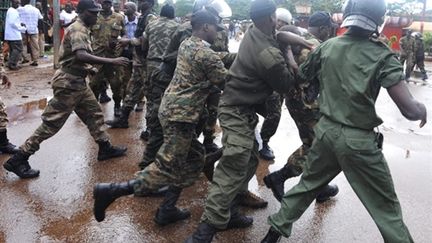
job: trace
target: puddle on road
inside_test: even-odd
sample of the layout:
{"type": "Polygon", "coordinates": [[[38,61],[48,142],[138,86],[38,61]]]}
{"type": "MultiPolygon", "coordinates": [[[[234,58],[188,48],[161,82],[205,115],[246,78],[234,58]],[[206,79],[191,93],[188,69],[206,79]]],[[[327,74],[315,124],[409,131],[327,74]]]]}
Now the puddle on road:
{"type": "Polygon", "coordinates": [[[8,113],[8,118],[10,122],[14,122],[28,118],[41,116],[40,115],[40,111],[44,109],[47,106],[48,100],[52,98],[50,97],[41,99],[29,102],[23,104],[8,106],[6,109],[7,115],[8,113]]]}

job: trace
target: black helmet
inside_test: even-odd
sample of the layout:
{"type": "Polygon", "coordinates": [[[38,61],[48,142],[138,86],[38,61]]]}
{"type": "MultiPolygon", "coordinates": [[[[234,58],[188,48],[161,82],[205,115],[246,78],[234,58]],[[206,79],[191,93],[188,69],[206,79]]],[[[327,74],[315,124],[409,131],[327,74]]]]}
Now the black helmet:
{"type": "Polygon", "coordinates": [[[227,3],[223,0],[195,0],[193,8],[193,12],[195,12],[204,8],[208,10],[222,19],[223,18],[227,18],[231,17],[232,13],[231,9],[227,3]]]}
{"type": "Polygon", "coordinates": [[[343,22],[341,27],[345,27],[354,26],[367,30],[372,31],[377,31],[378,27],[384,23],[384,18],[386,11],[386,5],[385,0],[347,0],[343,6],[343,22]]]}

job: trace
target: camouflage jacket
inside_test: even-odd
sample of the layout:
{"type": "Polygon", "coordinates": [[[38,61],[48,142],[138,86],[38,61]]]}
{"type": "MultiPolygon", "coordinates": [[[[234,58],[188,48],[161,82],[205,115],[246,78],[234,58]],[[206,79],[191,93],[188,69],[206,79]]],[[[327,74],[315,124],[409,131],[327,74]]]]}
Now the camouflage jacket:
{"type": "Polygon", "coordinates": [[[173,34],[176,30],[178,28],[179,24],[173,20],[169,19],[165,17],[161,17],[156,20],[149,23],[146,27],[144,36],[147,43],[148,49],[147,59],[161,62],[164,52],[170,41],[173,34]]]}
{"type": "Polygon", "coordinates": [[[56,75],[54,76],[53,80],[53,87],[59,87],[75,89],[82,89],[86,87],[85,78],[89,69],[93,66],[76,60],[76,51],[80,50],[84,50],[88,52],[88,53],[92,53],[91,37],[90,39],[91,32],[89,28],[85,26],[82,20],[79,18],[65,30],[64,38],[60,47],[59,54],[59,61],[62,71],[69,74],[74,75],[70,78],[74,78],[80,77],[82,78],[68,80],[64,79],[58,80],[55,79],[56,75]]]}
{"type": "Polygon", "coordinates": [[[157,19],[155,15],[151,13],[147,13],[140,16],[139,15],[138,21],[137,28],[135,32],[135,37],[132,41],[132,45],[134,45],[133,52],[133,66],[143,66],[145,63],[146,58],[146,54],[142,47],[142,37],[145,31],[146,26],[151,22],[157,19]]]}
{"type": "Polygon", "coordinates": [[[213,84],[220,85],[224,83],[228,71],[225,68],[221,59],[217,53],[210,49],[210,44],[197,37],[192,36],[181,43],[180,47],[178,51],[177,66],[173,78],[164,94],[159,111],[159,116],[164,119],[169,121],[184,122],[196,124],[204,108],[206,100],[209,94],[210,89],[213,84]]]}
{"type": "Polygon", "coordinates": [[[401,38],[400,41],[401,52],[404,54],[412,54],[414,51],[415,45],[415,41],[413,37],[408,38],[405,36],[401,38]]]}
{"type": "Polygon", "coordinates": [[[93,42],[92,44],[95,55],[106,57],[114,57],[113,55],[115,50],[118,38],[124,35],[125,30],[124,21],[124,17],[120,14],[114,12],[105,18],[100,12],[96,24],[92,26],[91,31],[92,29],[93,42]]]}

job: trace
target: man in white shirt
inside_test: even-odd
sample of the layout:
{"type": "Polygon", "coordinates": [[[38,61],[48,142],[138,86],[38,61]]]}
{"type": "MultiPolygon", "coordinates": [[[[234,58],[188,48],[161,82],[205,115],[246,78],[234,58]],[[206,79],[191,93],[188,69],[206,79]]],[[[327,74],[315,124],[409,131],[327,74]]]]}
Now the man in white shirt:
{"type": "MultiPolygon", "coordinates": [[[[38,66],[39,51],[38,36],[38,20],[43,18],[41,12],[35,7],[30,4],[30,0],[22,0],[24,7],[17,8],[22,22],[26,27],[26,31],[23,36],[24,36],[23,41],[24,47],[30,47],[30,50],[32,62],[30,65],[34,66],[38,66]]],[[[27,59],[24,53],[23,57],[25,62],[26,58],[27,59]]]]}
{"type": "Polygon", "coordinates": [[[14,70],[19,69],[18,62],[22,53],[23,49],[22,37],[21,32],[25,32],[26,28],[21,22],[19,14],[17,9],[20,3],[20,0],[11,0],[12,7],[8,9],[6,16],[5,27],[5,41],[7,41],[9,46],[9,56],[8,65],[9,69],[14,70]]]}

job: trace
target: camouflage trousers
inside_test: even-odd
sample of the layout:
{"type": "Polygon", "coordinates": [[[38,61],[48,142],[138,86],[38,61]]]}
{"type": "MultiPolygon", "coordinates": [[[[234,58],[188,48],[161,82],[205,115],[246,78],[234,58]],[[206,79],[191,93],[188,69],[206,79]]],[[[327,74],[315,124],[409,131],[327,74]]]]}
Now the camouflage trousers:
{"type": "Polygon", "coordinates": [[[267,98],[266,103],[266,113],[264,121],[262,125],[260,135],[263,141],[268,142],[272,136],[276,133],[279,123],[281,116],[281,111],[282,103],[283,99],[279,93],[274,92],[274,93],[267,98]]]}
{"type": "Polygon", "coordinates": [[[402,55],[401,53],[400,61],[403,66],[406,61],[405,72],[405,76],[407,79],[410,78],[412,72],[415,65],[415,62],[413,53],[403,53],[402,55]]]}
{"type": "Polygon", "coordinates": [[[206,101],[206,108],[207,116],[205,122],[204,121],[202,132],[204,136],[204,139],[208,139],[213,140],[214,138],[215,128],[217,121],[218,110],[219,100],[221,95],[221,91],[218,87],[214,86],[211,89],[206,101]]]}
{"type": "MultiPolygon", "coordinates": [[[[38,150],[42,142],[56,134],[63,126],[73,111],[74,111],[81,120],[88,128],[92,137],[93,137],[96,142],[109,141],[109,135],[105,132],[104,118],[102,110],[93,93],[87,85],[85,88],[78,90],[59,87],[53,87],[53,97],[49,102],[42,115],[41,114],[42,123],[28,139],[24,143],[20,148],[24,153],[33,154],[38,150]]],[[[74,76],[57,71],[55,78],[69,78],[74,76]]],[[[69,80],[72,82],[75,80],[69,80]]]]}
{"type": "Polygon", "coordinates": [[[152,88],[150,94],[149,94],[152,106],[149,110],[149,116],[147,120],[147,128],[151,131],[149,139],[144,152],[142,160],[139,165],[141,169],[151,164],[155,159],[156,155],[163,143],[164,138],[163,130],[159,120],[158,113],[162,98],[166,88],[170,81],[172,77],[167,74],[163,71],[157,69],[152,73],[151,78],[153,83],[152,88]]]}
{"type": "Polygon", "coordinates": [[[126,89],[126,93],[125,97],[123,101],[123,106],[124,108],[132,110],[136,104],[143,100],[144,96],[145,89],[144,85],[146,77],[146,67],[144,66],[133,66],[132,70],[132,74],[126,89]]]}
{"type": "Polygon", "coordinates": [[[126,96],[127,86],[131,78],[132,74],[132,64],[130,64],[124,67],[120,67],[118,68],[119,72],[119,77],[121,85],[121,92],[120,90],[121,98],[124,100],[126,96]]]}
{"type": "Polygon", "coordinates": [[[5,108],[6,108],[5,105],[1,99],[0,100],[0,132],[5,131],[8,123],[7,113],[6,115],[5,108]]]}
{"type": "Polygon", "coordinates": [[[157,154],[155,162],[151,164],[144,169],[136,174],[136,178],[137,182],[134,187],[135,194],[139,194],[144,191],[155,190],[168,185],[173,185],[177,187],[184,188],[192,185],[198,179],[204,165],[204,146],[197,140],[197,136],[195,132],[196,125],[191,123],[175,122],[171,122],[161,119],[164,136],[164,142],[157,154]]]}
{"type": "Polygon", "coordinates": [[[91,77],[89,85],[95,96],[95,97],[99,97],[100,93],[106,88],[106,83],[108,82],[111,88],[113,95],[113,99],[116,105],[120,105],[122,98],[122,86],[121,81],[119,77],[120,73],[120,67],[116,67],[110,64],[106,64],[99,66],[98,71],[95,75],[91,77]]]}
{"type": "Polygon", "coordinates": [[[305,106],[303,101],[300,96],[286,96],[286,106],[298,129],[299,135],[302,142],[302,145],[290,155],[287,161],[287,165],[291,165],[296,171],[300,175],[303,171],[308,151],[311,146],[314,139],[315,135],[313,128],[318,121],[320,114],[318,109],[311,109],[305,106]]]}

